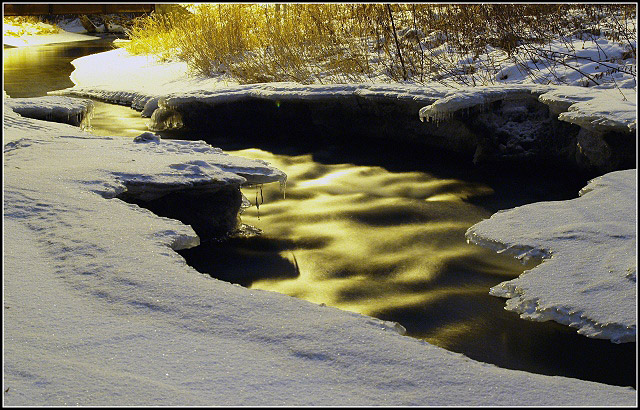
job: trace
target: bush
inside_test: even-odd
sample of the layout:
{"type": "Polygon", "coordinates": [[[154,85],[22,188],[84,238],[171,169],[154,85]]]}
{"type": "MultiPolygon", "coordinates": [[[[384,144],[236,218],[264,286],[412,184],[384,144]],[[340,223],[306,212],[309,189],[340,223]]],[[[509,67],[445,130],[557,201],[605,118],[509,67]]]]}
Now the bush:
{"type": "MultiPolygon", "coordinates": [[[[131,42],[126,47],[131,53],[150,53],[187,62],[197,72],[207,75],[226,73],[245,83],[276,81],[293,81],[304,83],[375,81],[409,81],[421,83],[436,81],[449,85],[456,84],[472,85],[494,83],[503,62],[510,61],[525,70],[531,70],[531,61],[550,69],[564,62],[564,57],[544,54],[543,46],[555,39],[567,39],[567,53],[571,55],[570,39],[578,35],[592,38],[602,35],[628,45],[628,56],[635,58],[635,25],[628,23],[635,20],[635,5],[546,4],[455,4],[443,5],[421,4],[379,4],[203,4],[187,11],[183,8],[138,19],[130,31],[131,42]]],[[[635,76],[635,67],[628,70],[635,76]]]]}

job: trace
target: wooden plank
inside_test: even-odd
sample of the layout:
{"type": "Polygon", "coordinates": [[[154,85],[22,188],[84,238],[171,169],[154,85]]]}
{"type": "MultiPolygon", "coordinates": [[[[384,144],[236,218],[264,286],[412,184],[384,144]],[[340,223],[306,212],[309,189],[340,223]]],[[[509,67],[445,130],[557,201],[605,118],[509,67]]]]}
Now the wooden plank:
{"type": "Polygon", "coordinates": [[[49,10],[49,4],[4,4],[4,14],[8,16],[23,15],[35,15],[48,14],[49,10]]]}
{"type": "Polygon", "coordinates": [[[65,4],[55,3],[53,4],[39,3],[33,4],[4,4],[4,15],[10,16],[19,15],[35,15],[68,14],[101,14],[124,13],[136,12],[140,13],[144,12],[148,13],[154,10],[154,4],[134,4],[130,3],[110,4],[85,4],[77,3],[65,4]]]}
{"type": "Polygon", "coordinates": [[[100,14],[104,13],[104,9],[103,5],[99,4],[51,4],[51,14],[100,14]]]}

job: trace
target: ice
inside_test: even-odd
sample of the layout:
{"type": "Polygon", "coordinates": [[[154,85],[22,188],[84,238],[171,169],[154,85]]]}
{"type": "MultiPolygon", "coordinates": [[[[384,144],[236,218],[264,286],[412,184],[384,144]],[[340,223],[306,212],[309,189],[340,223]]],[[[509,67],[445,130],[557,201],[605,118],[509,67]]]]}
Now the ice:
{"type": "Polygon", "coordinates": [[[90,121],[93,116],[94,106],[92,100],[76,98],[56,96],[51,96],[31,98],[10,98],[5,95],[5,104],[17,113],[25,117],[33,118],[48,121],[60,122],[82,127],[80,128],[90,127],[90,121]]]}
{"type": "Polygon", "coordinates": [[[519,99],[530,98],[533,93],[540,92],[540,87],[522,86],[502,86],[500,87],[477,87],[456,91],[450,91],[447,96],[439,99],[432,104],[421,108],[419,112],[419,117],[421,121],[428,120],[426,121],[434,120],[437,122],[449,120],[455,113],[474,108],[484,109],[493,102],[508,99],[519,99]]]}
{"type": "MultiPolygon", "coordinates": [[[[122,406],[130,405],[345,406],[635,406],[638,394],[634,389],[497,368],[401,335],[402,329],[390,323],[273,293],[234,286],[193,271],[174,250],[196,246],[200,242],[192,227],[121,200],[117,196],[135,189],[154,197],[170,191],[238,184],[286,183],[285,175],[266,164],[230,157],[201,141],[171,141],[142,134],[138,141],[94,136],[72,126],[25,118],[5,106],[3,110],[4,170],[4,334],[4,404],[11,406],[57,405],[122,406]]],[[[578,200],[538,204],[500,213],[473,228],[469,239],[527,259],[546,258],[544,262],[516,280],[518,286],[500,285],[492,293],[512,298],[507,305],[534,319],[572,320],[586,335],[626,341],[635,307],[635,171],[608,174],[590,183],[578,200]],[[493,236],[476,233],[497,226],[493,236]],[[556,266],[560,275],[541,275],[556,266]],[[561,299],[545,300],[547,294],[561,299]]],[[[127,104],[151,114],[161,97],[173,105],[210,97],[212,102],[249,96],[272,99],[337,99],[356,105],[364,101],[411,102],[428,106],[455,93],[441,87],[385,84],[310,86],[283,84],[241,86],[228,78],[205,79],[187,75],[186,65],[114,50],[74,61],[74,87],[66,92],[127,104]]],[[[592,114],[598,106],[580,107],[580,101],[591,101],[602,89],[586,89],[583,100],[573,88],[566,101],[557,94],[547,94],[563,114],[576,104],[576,121],[592,114]]],[[[482,109],[501,93],[478,94],[468,91],[464,98],[447,100],[440,111],[443,121],[455,109],[482,109]]],[[[635,121],[619,115],[617,102],[604,117],[620,121],[635,133],[635,121]]],[[[603,99],[599,109],[622,99],[603,99]]],[[[635,102],[635,91],[626,100],[635,102]]]]}
{"type": "Polygon", "coordinates": [[[23,136],[5,144],[4,179],[4,405],[10,405],[343,405],[615,405],[633,405],[636,396],[634,389],[496,368],[403,335],[398,325],[279,294],[234,286],[193,271],[174,250],[199,244],[192,227],[115,198],[135,180],[167,189],[188,189],[195,181],[256,184],[283,180],[283,174],[263,163],[232,157],[202,142],[159,140],[137,143],[129,139],[91,136],[74,127],[20,117],[5,113],[5,131],[23,136]]]}
{"type": "Polygon", "coordinates": [[[637,93],[632,90],[602,89],[592,89],[576,87],[558,87],[539,96],[540,101],[550,106],[557,115],[560,120],[576,124],[591,131],[602,132],[615,131],[625,133],[636,133],[636,103],[637,93]]]}
{"type": "Polygon", "coordinates": [[[518,313],[523,318],[542,321],[551,320],[576,328],[579,333],[589,337],[609,339],[616,343],[632,342],[636,340],[636,274],[637,270],[636,253],[637,240],[636,225],[636,200],[637,192],[636,169],[609,173],[593,180],[581,190],[579,198],[567,201],[535,203],[496,213],[492,217],[469,228],[466,235],[469,241],[528,261],[532,259],[542,262],[516,279],[499,284],[490,290],[493,295],[508,298],[506,309],[518,313]]]}
{"type": "MultiPolygon", "coordinates": [[[[541,103],[548,105],[552,114],[560,120],[575,124],[592,133],[620,132],[629,133],[635,132],[635,91],[631,89],[605,89],[601,87],[553,86],[515,81],[499,86],[470,87],[453,90],[440,85],[384,84],[317,84],[305,85],[285,82],[241,85],[227,77],[204,78],[191,74],[184,63],[159,61],[153,56],[129,56],[123,48],[80,58],[73,61],[75,69],[71,77],[76,86],[53,93],[91,97],[128,105],[143,111],[143,116],[151,116],[150,129],[156,131],[178,128],[183,125],[182,115],[192,109],[255,99],[277,103],[305,101],[316,104],[338,104],[345,110],[361,111],[369,115],[383,111],[388,104],[394,104],[399,112],[425,120],[433,120],[438,124],[450,120],[457,112],[467,116],[489,111],[493,102],[524,101],[537,98],[541,103]]],[[[592,154],[583,156],[586,166],[595,166],[607,171],[606,162],[615,162],[610,157],[602,158],[592,154]]],[[[466,147],[473,142],[460,129],[457,138],[462,140],[452,146],[466,147]]],[[[589,135],[590,145],[602,145],[601,137],[589,135]]],[[[452,145],[442,141],[441,145],[452,145]]],[[[567,151],[561,147],[558,151],[567,151]]]]}

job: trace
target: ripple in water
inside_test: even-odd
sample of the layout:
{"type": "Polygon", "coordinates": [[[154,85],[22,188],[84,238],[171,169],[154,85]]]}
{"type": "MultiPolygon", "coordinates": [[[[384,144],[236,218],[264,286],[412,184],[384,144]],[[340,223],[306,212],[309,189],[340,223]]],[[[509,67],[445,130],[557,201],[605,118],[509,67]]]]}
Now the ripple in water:
{"type": "Polygon", "coordinates": [[[493,188],[484,183],[437,177],[425,172],[391,172],[379,166],[318,163],[309,155],[280,155],[257,149],[230,151],[234,155],[265,160],[288,174],[286,200],[276,186],[245,188],[243,192],[253,205],[242,213],[242,222],[264,231],[261,236],[227,241],[180,252],[194,268],[217,278],[252,288],[273,291],[350,311],[398,322],[407,329],[407,334],[476,359],[503,367],[633,386],[635,344],[615,345],[609,341],[588,339],[555,322],[529,322],[504,309],[505,300],[488,295],[489,288],[517,276],[534,265],[523,266],[513,258],[467,243],[463,235],[471,225],[490,216],[494,211],[477,204],[495,202],[493,188]]]}
{"type": "MultiPolygon", "coordinates": [[[[342,147],[318,147],[314,155],[280,155],[258,149],[238,149],[255,146],[226,137],[216,141],[204,138],[236,155],[266,160],[289,175],[285,200],[278,187],[244,188],[244,192],[254,205],[241,216],[247,228],[234,237],[181,252],[193,267],[220,279],[250,287],[280,292],[314,302],[402,323],[409,335],[476,359],[505,367],[547,374],[567,376],[613,384],[635,386],[635,343],[616,345],[605,340],[589,339],[553,322],[528,322],[504,310],[504,300],[488,295],[488,288],[517,276],[527,269],[511,258],[465,243],[464,233],[468,227],[498,210],[536,201],[574,198],[585,181],[573,181],[554,193],[536,177],[530,180],[503,178],[500,172],[481,182],[458,163],[454,172],[441,172],[437,154],[428,158],[428,150],[386,156],[387,151],[398,147],[372,147],[376,159],[398,156],[402,160],[380,166],[354,165],[349,162],[370,164],[358,158],[366,146],[345,154],[342,147]],[[265,233],[258,236],[251,226],[265,233]]],[[[73,69],[69,61],[80,56],[111,49],[111,45],[96,41],[4,50],[4,88],[11,97],[33,97],[73,85],[68,76],[73,69]]],[[[146,120],[129,108],[96,101],[92,132],[98,135],[133,137],[147,131],[146,120]]],[[[548,180],[560,181],[552,175],[548,180]]]]}

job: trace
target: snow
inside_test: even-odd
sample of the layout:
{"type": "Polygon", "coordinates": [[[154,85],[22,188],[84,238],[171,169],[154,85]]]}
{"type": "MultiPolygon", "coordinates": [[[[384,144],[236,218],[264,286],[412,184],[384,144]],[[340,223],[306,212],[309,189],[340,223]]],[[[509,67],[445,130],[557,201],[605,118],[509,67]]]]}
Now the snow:
{"type": "Polygon", "coordinates": [[[483,107],[496,100],[513,99],[531,96],[548,105],[560,120],[569,122],[591,130],[635,132],[636,111],[636,92],[632,89],[617,89],[589,88],[574,86],[553,86],[533,84],[509,84],[502,86],[483,86],[462,88],[455,90],[436,84],[426,86],[410,84],[318,84],[304,85],[288,82],[241,85],[225,76],[206,78],[190,74],[185,62],[163,62],[152,56],[131,56],[122,48],[75,59],[72,63],[75,69],[70,78],[76,86],[50,93],[56,95],[75,95],[100,99],[131,106],[136,109],[145,111],[145,115],[150,117],[160,98],[164,100],[165,105],[174,109],[195,101],[208,104],[231,102],[249,98],[260,98],[278,101],[337,99],[357,104],[357,98],[394,102],[409,101],[425,104],[419,111],[419,119],[440,121],[450,118],[455,112],[476,107],[483,107]]]}
{"type": "Polygon", "coordinates": [[[492,217],[469,228],[466,234],[469,241],[515,256],[524,261],[531,259],[544,260],[540,264],[513,280],[502,283],[492,288],[490,294],[508,299],[506,309],[519,313],[522,318],[542,321],[551,320],[577,328],[579,333],[589,337],[610,339],[616,343],[633,342],[636,338],[636,278],[637,274],[636,251],[637,242],[636,223],[636,197],[637,191],[636,170],[626,170],[606,174],[591,181],[580,193],[580,197],[569,201],[535,203],[496,213],[492,217]]]}
{"type": "Polygon", "coordinates": [[[485,106],[495,101],[529,95],[537,96],[539,101],[549,106],[552,112],[559,115],[557,119],[575,124],[592,131],[601,132],[615,131],[627,133],[634,133],[636,128],[636,92],[631,90],[601,89],[567,86],[558,86],[512,85],[501,87],[475,87],[471,89],[451,91],[448,95],[421,109],[419,115],[421,120],[445,120],[461,110],[485,106]]]}
{"type": "Polygon", "coordinates": [[[502,83],[533,83],[544,84],[558,82],[562,84],[581,87],[587,84],[594,86],[594,78],[598,83],[597,88],[613,88],[616,84],[622,88],[635,88],[637,84],[635,79],[628,73],[635,62],[633,58],[622,59],[629,48],[622,43],[605,37],[577,32],[574,36],[558,39],[545,46],[536,49],[524,44],[516,49],[522,53],[526,53],[529,58],[521,57],[521,64],[506,64],[495,76],[496,81],[502,83]],[[561,63],[550,64],[543,59],[547,56],[551,57],[561,63]],[[535,79],[523,73],[528,70],[533,73],[535,79]]]}
{"type": "MultiPolygon", "coordinates": [[[[129,105],[138,110],[143,110],[146,104],[152,99],[157,105],[157,98],[173,92],[186,92],[194,89],[211,88],[229,84],[229,80],[224,78],[208,78],[190,75],[189,70],[186,63],[161,61],[153,56],[136,56],[128,54],[125,49],[115,49],[105,52],[82,57],[71,61],[75,68],[70,77],[77,87],[67,90],[68,94],[89,97],[125,105],[129,105]]],[[[231,81],[232,85],[238,82],[231,81]]],[[[151,113],[145,115],[150,117],[151,113]]]]}
{"type": "Polygon", "coordinates": [[[30,98],[11,98],[5,94],[5,104],[15,112],[23,116],[48,121],[62,122],[83,127],[88,126],[93,115],[94,104],[92,100],[58,96],[60,97],[53,96],[30,98]]]}
{"type": "MultiPolygon", "coordinates": [[[[173,251],[198,245],[199,239],[191,227],[116,198],[132,188],[152,197],[179,190],[285,181],[286,175],[265,163],[230,156],[205,143],[165,140],[147,132],[137,139],[94,136],[72,125],[29,119],[13,111],[17,99],[6,99],[3,110],[4,174],[4,405],[181,405],[198,406],[223,405],[402,405],[425,406],[554,405],[589,406],[638,405],[635,389],[503,369],[478,362],[402,334],[398,324],[307,302],[277,293],[243,288],[198,273],[173,251]]],[[[635,340],[636,280],[636,170],[609,173],[591,182],[576,200],[533,204],[498,213],[468,230],[469,240],[505,253],[544,261],[520,277],[492,288],[491,294],[508,298],[507,308],[531,320],[555,320],[578,328],[581,334],[623,342],[635,340]]],[[[257,96],[268,98],[361,98],[418,102],[442,115],[483,105],[507,95],[535,95],[569,122],[599,130],[622,129],[635,133],[635,90],[625,89],[626,101],[615,95],[619,90],[522,84],[453,91],[440,86],[381,84],[303,85],[282,83],[242,86],[225,77],[206,79],[191,75],[185,65],[115,50],[74,60],[73,88],[67,92],[128,104],[140,109],[201,99],[219,100],[257,96]]],[[[46,101],[65,108],[63,100],[24,101],[25,115],[47,114],[46,101]]]]}
{"type": "Polygon", "coordinates": [[[87,31],[82,24],[81,20],[78,18],[67,18],[69,19],[64,19],[58,22],[57,26],[64,31],[67,32],[79,34],[83,34],[87,33],[87,31]]]}
{"type": "Polygon", "coordinates": [[[59,33],[38,35],[24,35],[19,37],[7,36],[3,36],[3,44],[8,46],[19,47],[42,45],[56,43],[96,40],[100,38],[96,37],[67,31],[63,31],[59,33]]]}
{"type": "Polygon", "coordinates": [[[428,120],[442,121],[451,118],[453,114],[460,111],[478,107],[483,108],[493,102],[510,98],[526,97],[536,92],[540,94],[544,88],[540,86],[523,86],[514,85],[510,86],[501,86],[475,87],[467,89],[453,91],[449,91],[443,96],[431,104],[420,109],[419,114],[420,121],[428,120]]]}
{"type": "Polygon", "coordinates": [[[71,126],[21,117],[5,107],[5,130],[13,138],[5,144],[4,179],[4,318],[4,405],[248,405],[513,405],[525,403],[536,405],[633,405],[636,390],[560,377],[551,377],[497,368],[401,335],[401,326],[271,292],[242,288],[201,274],[190,268],[174,250],[197,245],[198,238],[190,227],[114,198],[132,179],[169,189],[191,186],[195,181],[232,183],[278,181],[284,175],[265,164],[229,156],[201,142],[166,141],[143,137],[144,143],[123,138],[95,137],[71,126]]]}

